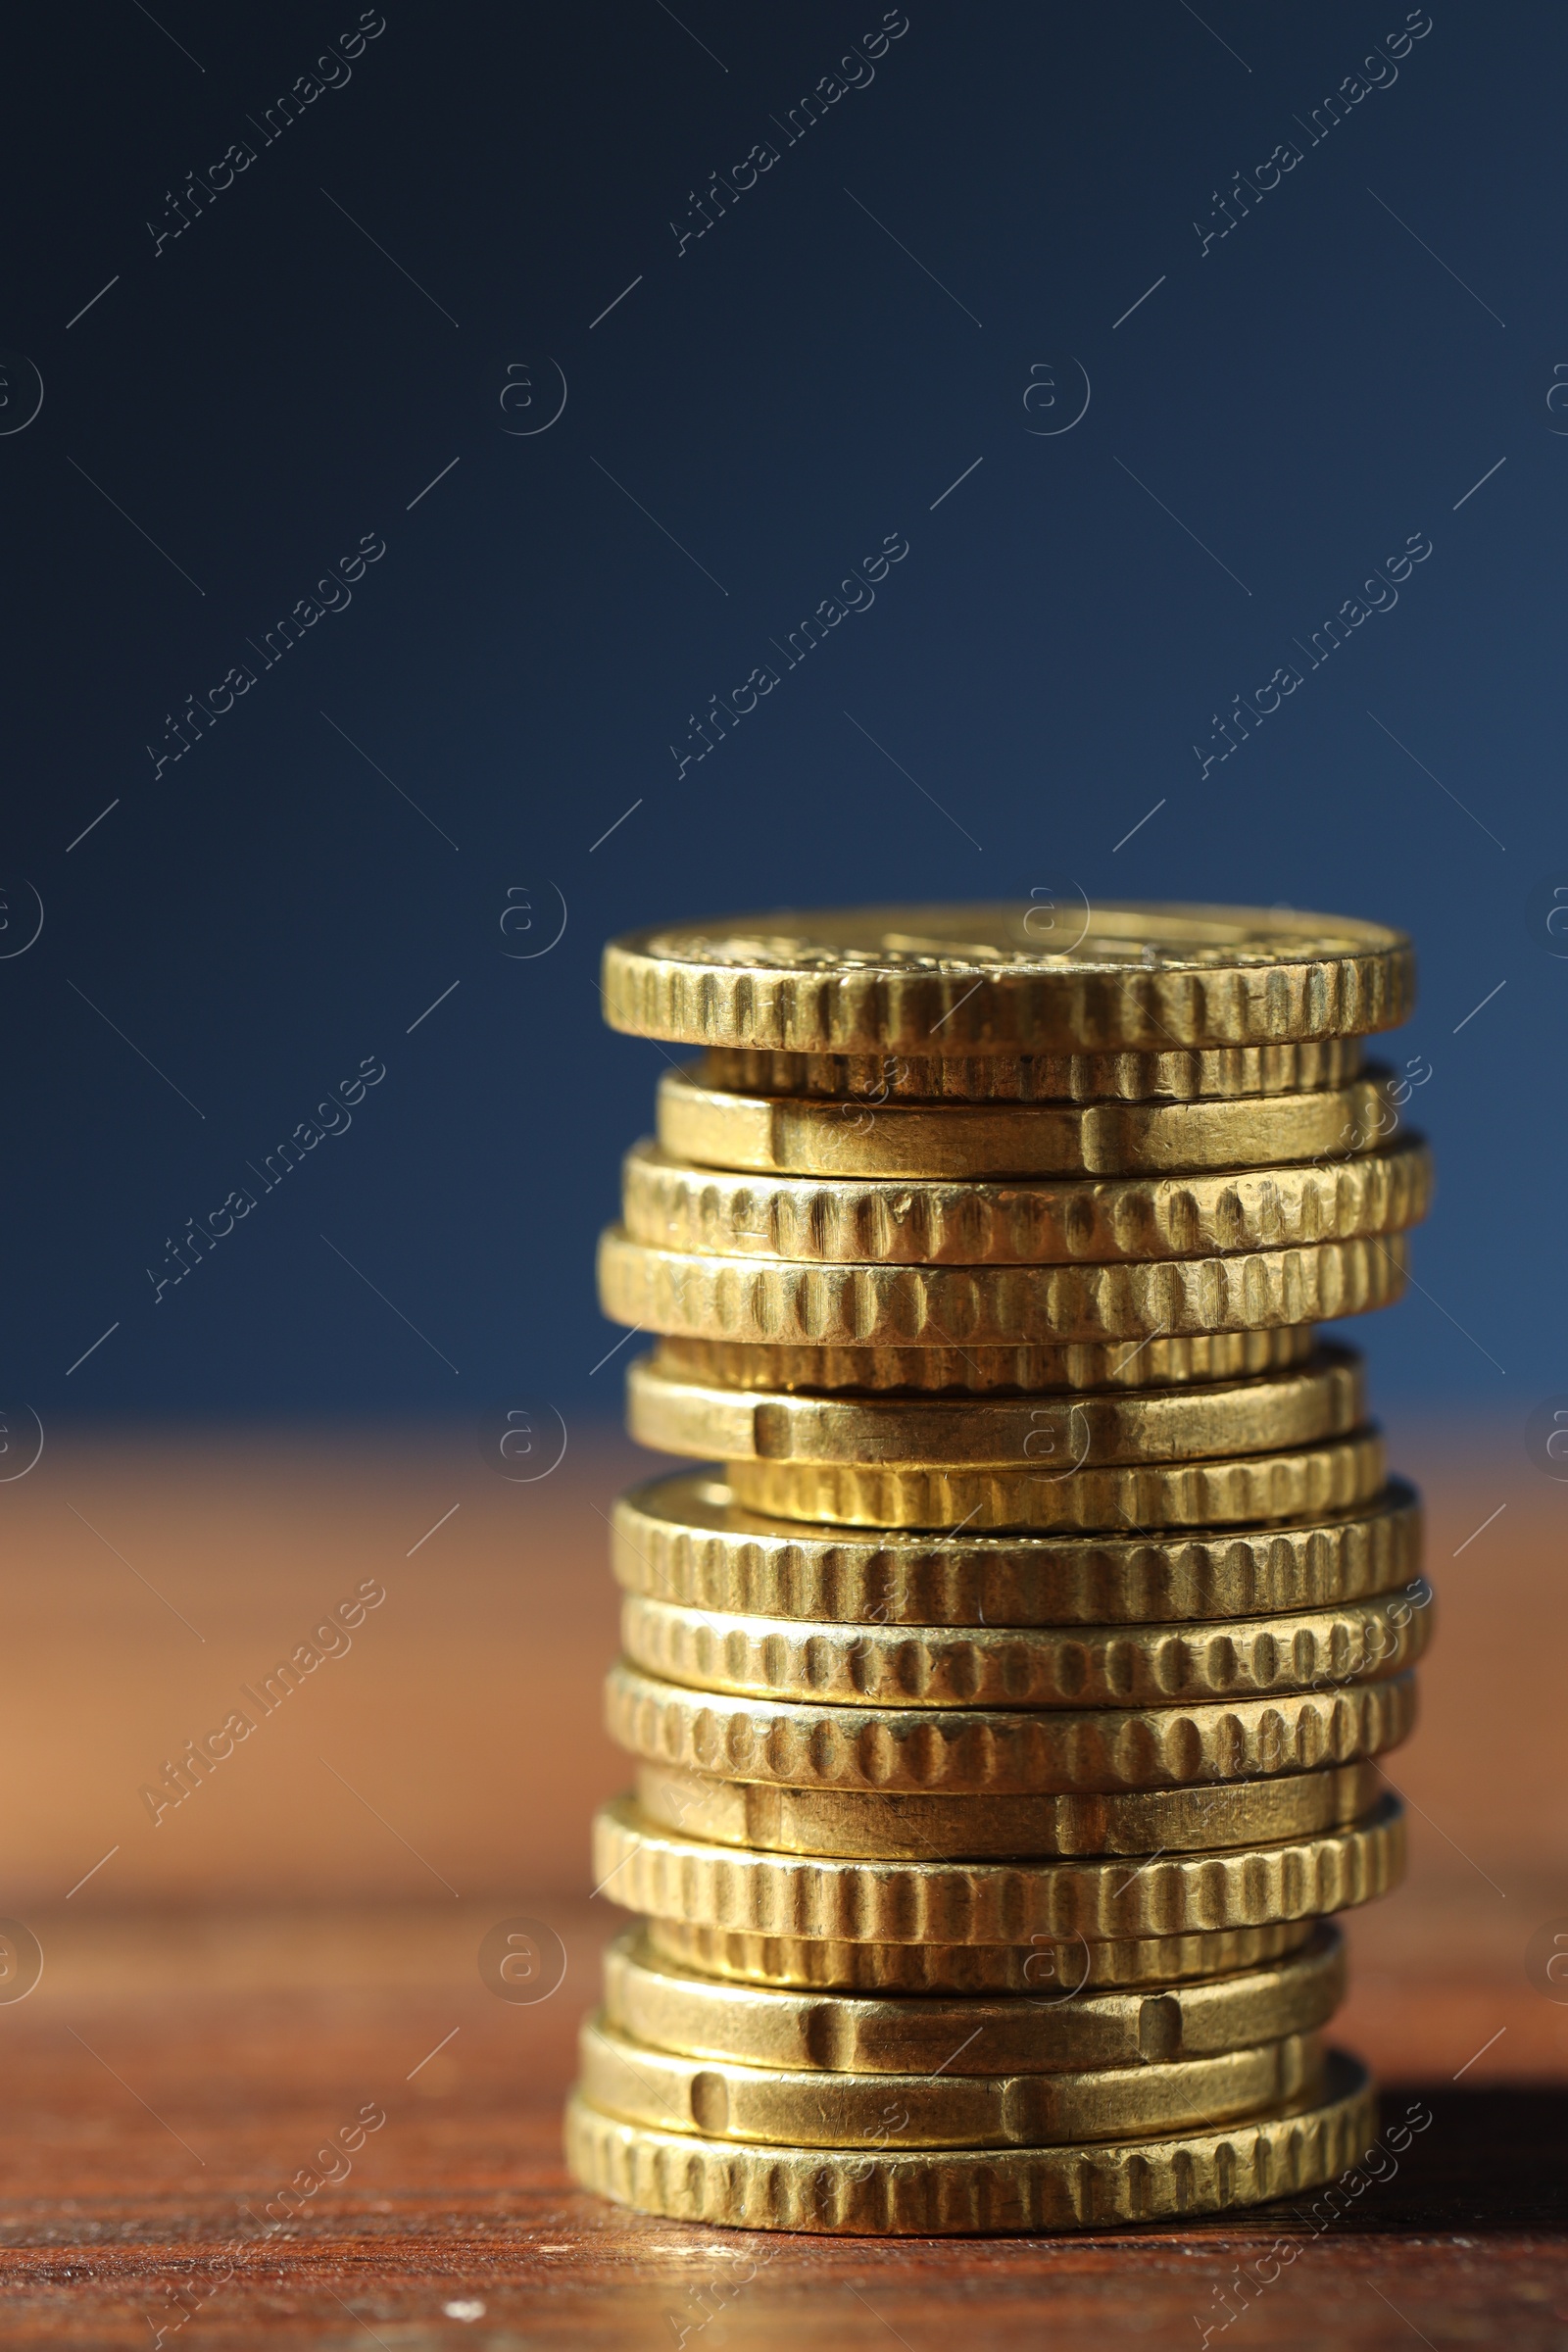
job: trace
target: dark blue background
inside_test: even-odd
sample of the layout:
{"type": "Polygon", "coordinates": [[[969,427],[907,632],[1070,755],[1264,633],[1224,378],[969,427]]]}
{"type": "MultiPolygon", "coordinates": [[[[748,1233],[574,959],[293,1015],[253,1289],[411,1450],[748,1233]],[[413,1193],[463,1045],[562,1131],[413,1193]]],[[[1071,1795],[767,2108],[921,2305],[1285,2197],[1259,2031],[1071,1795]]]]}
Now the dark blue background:
{"type": "Polygon", "coordinates": [[[614,1208],[617,1152],[648,1124],[659,1054],[602,1030],[594,980],[602,940],[637,922],[802,902],[1062,891],[1297,904],[1407,925],[1423,959],[1420,1012],[1394,1048],[1434,1067],[1413,1107],[1438,1145],[1442,1193],[1408,1301],[1374,1334],[1381,1393],[1527,1409],[1556,1379],[1564,1268],[1547,1189],[1560,1153],[1567,980],[1534,900],[1564,872],[1562,526],[1568,443],[1546,397],[1568,345],[1562,302],[1562,13],[1437,4],[1431,32],[1316,145],[1303,122],[1406,15],[1403,6],[1026,8],[911,7],[907,32],[793,146],[777,125],[881,9],[662,7],[387,9],[385,32],[270,146],[251,126],[358,10],[218,14],[163,0],[159,27],[132,6],[46,12],[9,43],[7,345],[41,372],[42,413],[0,442],[9,574],[4,860],[13,941],[43,934],[0,968],[7,1057],[5,1384],[44,1413],[472,1410],[526,1388],[580,1408],[616,1378],[590,1283],[594,1230],[614,1208]],[[677,780],[669,745],[893,531],[909,556],[714,755],[677,780]],[[146,1269],[368,1054],[388,1071],[354,1116],[157,1306],[146,1269]],[[1201,777],[1192,747],[1417,531],[1434,554],[1234,758],[1201,777]],[[167,714],[220,679],[367,532],[388,553],[182,760],[152,772],[167,714]],[[257,161],[154,257],[169,195],[244,137],[257,161]],[[770,138],[780,160],[680,254],[692,194],[770,138]],[[1214,196],[1293,138],[1302,160],[1222,241],[1214,196]],[[511,961],[501,916],[526,902],[549,954],[511,961]],[[507,367],[532,366],[533,409],[502,411],[507,367]],[[430,1345],[322,1245],[324,1233],[430,1345]]]}

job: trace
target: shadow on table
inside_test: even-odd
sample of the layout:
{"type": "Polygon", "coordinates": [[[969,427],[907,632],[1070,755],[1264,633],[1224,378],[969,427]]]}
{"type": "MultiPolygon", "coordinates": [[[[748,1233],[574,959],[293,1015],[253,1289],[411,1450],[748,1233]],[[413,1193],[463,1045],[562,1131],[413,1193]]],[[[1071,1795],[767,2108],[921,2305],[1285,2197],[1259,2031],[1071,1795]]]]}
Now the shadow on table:
{"type": "Polygon", "coordinates": [[[1394,2177],[1375,2181],[1357,2200],[1324,2227],[1320,2198],[1300,2197],[1265,2210],[1278,2215],[1283,2231],[1322,2229],[1325,2235],[1416,2231],[1568,2235],[1568,2189],[1564,2185],[1562,2152],[1568,2145],[1568,2084],[1502,2084],[1462,2088],[1417,2084],[1387,2085],[1382,2092],[1382,2143],[1387,2147],[1389,2128],[1413,2112],[1430,2111],[1432,2123],[1409,2140],[1394,2177]]]}

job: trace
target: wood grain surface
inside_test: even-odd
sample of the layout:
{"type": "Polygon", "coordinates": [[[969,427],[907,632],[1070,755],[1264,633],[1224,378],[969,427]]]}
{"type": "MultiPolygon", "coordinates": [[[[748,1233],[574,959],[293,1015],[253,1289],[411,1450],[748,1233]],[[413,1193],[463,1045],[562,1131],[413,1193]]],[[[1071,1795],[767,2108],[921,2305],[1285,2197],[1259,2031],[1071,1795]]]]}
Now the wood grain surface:
{"type": "Polygon", "coordinates": [[[38,1936],[45,1973],[26,2000],[0,2003],[0,2328],[17,2345],[606,2346],[784,2346],[808,2330],[826,2347],[1145,2343],[1375,2346],[1568,2343],[1563,2169],[1568,2137],[1568,2016],[1526,1972],[1531,1936],[1568,1913],[1565,1493],[1535,1473],[1513,1429],[1395,1426],[1394,1458],[1427,1486],[1439,1621],[1418,1737],[1389,1767],[1414,1807],[1411,1884],[1351,1923],[1351,1994],[1336,2033],[1377,2066],[1391,2116],[1424,2098],[1435,2121],[1340,2225],[1320,2232],[1288,2211],[1197,2227],[1044,2240],[873,2242],[754,2236],[630,2217],[571,2189],[560,2164],[560,2110],[602,1942],[623,1916],[587,1894],[587,1815],[626,1775],[598,1729],[597,1681],[615,1640],[602,1511],[646,1459],[587,1433],[552,1479],[517,1490],[489,1474],[469,1434],[67,1439],[3,1495],[7,1862],[0,1906],[38,1936]],[[386,1588],[344,1652],[321,1660],[187,1800],[153,1822],[139,1791],[367,1578],[386,1588]],[[496,1998],[476,1965],[485,1932],[516,1914],[544,1921],[568,1958],[560,1989],[531,2007],[496,1998]],[[1236,2272],[1285,2236],[1298,2255],[1238,2313],[1236,2272]],[[281,2228],[266,2215],[284,2183],[331,2173],[281,2228]]]}

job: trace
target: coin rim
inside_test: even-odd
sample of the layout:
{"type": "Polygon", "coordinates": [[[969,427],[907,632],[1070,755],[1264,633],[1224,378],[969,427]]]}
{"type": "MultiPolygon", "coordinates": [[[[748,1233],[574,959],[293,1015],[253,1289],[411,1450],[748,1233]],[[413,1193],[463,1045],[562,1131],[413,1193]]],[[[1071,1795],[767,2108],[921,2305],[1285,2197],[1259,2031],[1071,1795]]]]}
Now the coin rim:
{"type": "Polygon", "coordinates": [[[796,2186],[822,2189],[824,2152],[767,2149],[624,2125],[590,2108],[574,2088],[566,2112],[567,2165],[577,2182],[636,2211],[716,2226],[854,2236],[1015,2235],[1178,2220],[1245,2208],[1314,2189],[1356,2165],[1374,2142],[1377,2124],[1375,2083],[1365,2064],[1330,2046],[1320,2097],[1210,2131],[1038,2150],[988,2151],[982,2156],[932,2150],[856,2161],[870,2167],[856,2183],[841,2180],[836,2211],[795,2196],[796,2186]],[[980,2205],[986,2192],[1004,2202],[980,2205]],[[845,2199],[845,2188],[867,2190],[845,2199]]]}

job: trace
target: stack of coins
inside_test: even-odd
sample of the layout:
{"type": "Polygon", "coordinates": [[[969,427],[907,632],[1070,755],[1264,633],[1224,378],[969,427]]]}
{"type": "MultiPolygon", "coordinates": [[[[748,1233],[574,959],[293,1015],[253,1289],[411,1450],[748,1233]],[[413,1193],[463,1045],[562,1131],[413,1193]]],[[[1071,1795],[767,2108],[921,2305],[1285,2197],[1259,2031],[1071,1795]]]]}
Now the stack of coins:
{"type": "Polygon", "coordinates": [[[1432,1625],[1414,1493],[1389,1478],[1353,1351],[1318,1343],[1312,1326],[1396,1299],[1431,1183],[1426,1147],[1400,1130],[1399,1084],[1362,1064],[1362,1038],[1407,1017],[1414,985],[1409,942],[1374,924],[1280,911],[1111,905],[1070,916],[1038,905],[796,913],[636,934],[607,951],[604,989],[613,1027],[704,1051],[661,1082],[657,1134],[625,1161],[623,1220],[600,1250],[604,1311],[659,1339],[629,1374],[630,1428],[651,1446],[723,1465],[645,1486],[616,1505],[624,1652],[608,1685],[612,1735],[637,1761],[636,1790],[598,1817],[595,1878],[642,1922],[612,1946],[567,2124],[577,2179],[641,2211],[745,2227],[912,2233],[1073,2228],[1222,2210],[1311,2187],[1358,2159],[1375,2130],[1367,2072],[1321,2039],[1345,1984],[1337,1912],[1390,1889],[1402,1872],[1402,1816],[1378,1763],[1412,1728],[1414,1667],[1432,1625]]]}

